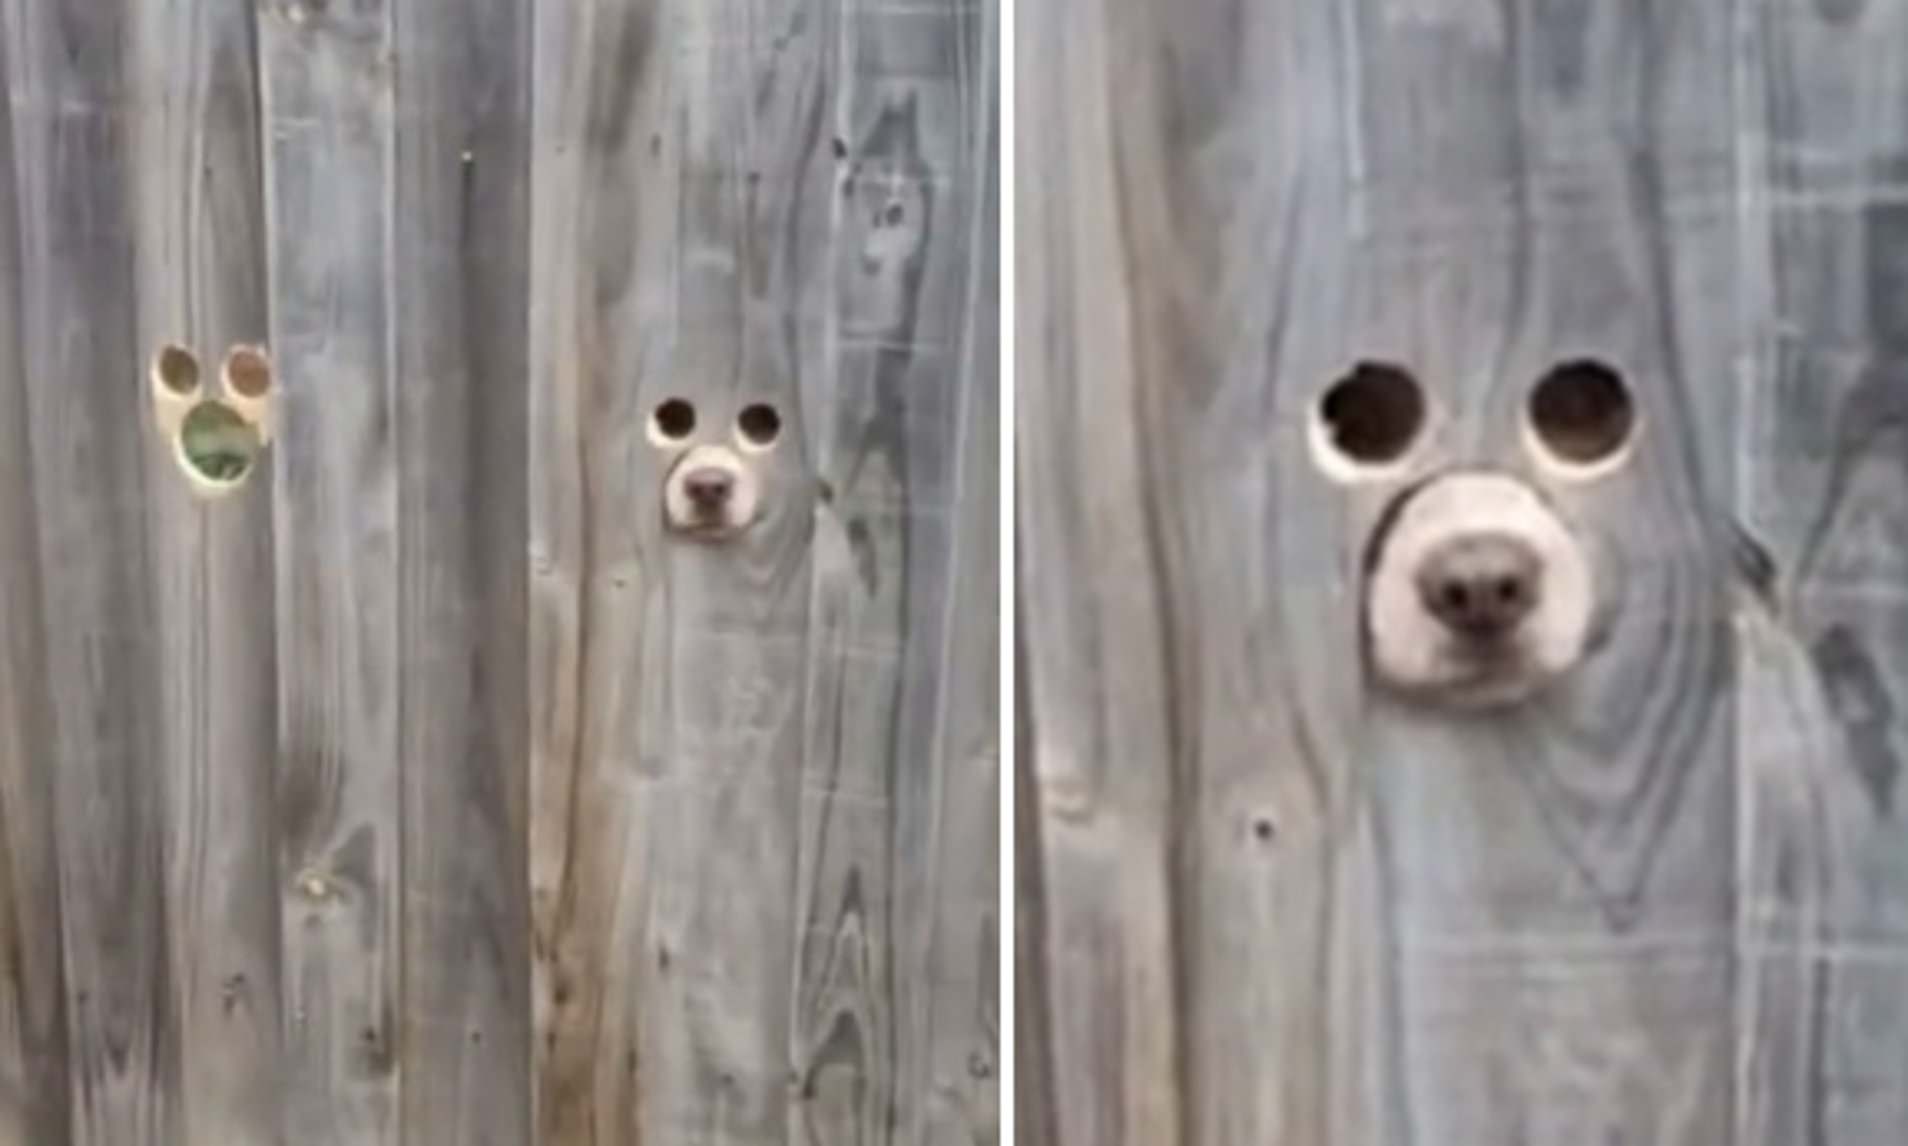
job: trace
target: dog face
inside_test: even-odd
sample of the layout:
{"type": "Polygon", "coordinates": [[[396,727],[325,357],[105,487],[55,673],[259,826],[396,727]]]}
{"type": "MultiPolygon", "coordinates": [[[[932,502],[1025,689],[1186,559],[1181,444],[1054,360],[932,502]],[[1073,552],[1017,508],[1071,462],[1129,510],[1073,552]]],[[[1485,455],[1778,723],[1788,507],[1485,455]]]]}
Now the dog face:
{"type": "Polygon", "coordinates": [[[663,481],[663,521],[668,530],[679,537],[704,542],[728,542],[743,534],[763,516],[765,496],[759,465],[764,454],[773,447],[780,433],[780,417],[768,404],[749,405],[737,416],[733,442],[695,442],[697,428],[695,408],[683,399],[671,399],[658,406],[650,421],[651,441],[674,455],[663,481]]]}
{"type": "Polygon", "coordinates": [[[683,453],[671,467],[664,484],[665,523],[676,533],[706,541],[729,540],[747,529],[760,516],[760,484],[752,467],[746,464],[736,451],[724,445],[698,445],[683,453]]]}
{"type": "Polygon", "coordinates": [[[1437,477],[1402,495],[1373,541],[1366,575],[1364,627],[1370,666],[1382,684],[1466,706],[1504,704],[1523,699],[1576,664],[1588,645],[1597,598],[1592,562],[1577,536],[1536,490],[1511,474],[1461,470],[1437,477]]]}
{"type": "Polygon", "coordinates": [[[1420,449],[1430,420],[1429,406],[1412,375],[1398,367],[1365,363],[1321,396],[1311,442],[1320,467],[1339,481],[1403,489],[1385,503],[1364,549],[1361,629],[1370,677],[1392,691],[1459,707],[1497,706],[1524,700],[1580,663],[1594,644],[1623,578],[1601,547],[1592,547],[1543,490],[1552,483],[1594,483],[1625,467],[1636,421],[1625,384],[1613,370],[1592,362],[1571,362],[1550,371],[1529,394],[1520,440],[1529,461],[1528,477],[1507,469],[1465,463],[1427,468],[1420,449]]]}

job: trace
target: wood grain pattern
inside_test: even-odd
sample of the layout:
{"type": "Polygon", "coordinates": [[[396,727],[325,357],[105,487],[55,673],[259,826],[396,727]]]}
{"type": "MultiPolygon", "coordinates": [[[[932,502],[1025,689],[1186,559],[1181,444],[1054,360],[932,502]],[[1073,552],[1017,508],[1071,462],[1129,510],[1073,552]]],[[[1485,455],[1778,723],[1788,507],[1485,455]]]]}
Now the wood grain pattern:
{"type": "Polygon", "coordinates": [[[1031,927],[1028,1057],[1052,1075],[1035,1128],[1052,1143],[1890,1143],[1901,1136],[1900,1027],[1893,1014],[1900,944],[1884,923],[1900,860],[1873,799],[1893,773],[1889,565],[1871,515],[1899,502],[1899,466],[1862,467],[1848,430],[1892,426],[1886,385],[1852,386],[1864,355],[1886,359],[1899,242],[1888,237],[1901,17],[1879,5],[1481,5],[1434,0],[1260,6],[1083,1],[1022,10],[1021,267],[1022,582],[1039,894],[1031,927]],[[1357,629],[1363,547],[1383,506],[1416,476],[1463,464],[1506,467],[1544,485],[1623,589],[1608,642],[1560,690],[1514,714],[1468,722],[1398,704],[1366,686],[1357,629]],[[1616,364],[1632,386],[1646,427],[1628,467],[1596,484],[1555,484],[1524,455],[1517,422],[1528,388],[1554,363],[1588,354],[1616,364]],[[1314,467],[1304,432],[1317,395],[1361,357],[1406,363],[1431,395],[1432,432],[1407,474],[1346,488],[1314,467]],[[1821,552],[1855,558],[1854,591],[1826,590],[1821,552]]]}
{"type": "MultiPolygon", "coordinates": [[[[39,562],[41,536],[34,482],[31,389],[23,338],[29,319],[13,114],[0,116],[0,521],[0,971],[0,1141],[66,1146],[71,1142],[67,1024],[58,885],[57,817],[53,815],[57,755],[46,662],[45,597],[39,562]]],[[[0,91],[13,92],[14,53],[0,51],[0,91]]]]}
{"type": "Polygon", "coordinates": [[[987,6],[864,7],[789,0],[704,4],[603,0],[539,16],[533,362],[546,384],[532,390],[533,899],[536,915],[538,1129],[548,1142],[993,1141],[998,1120],[991,993],[993,763],[991,651],[984,634],[949,623],[950,609],[992,611],[990,341],[993,281],[973,253],[992,226],[984,191],[992,174],[987,6]],[[784,435],[771,453],[751,456],[770,498],[765,518],[725,548],[688,544],[662,531],[659,488],[678,451],[659,450],[643,432],[650,411],[669,396],[695,403],[698,442],[728,442],[742,406],[769,400],[783,413],[784,435]]]}
{"type": "Polygon", "coordinates": [[[0,485],[0,1143],[466,1144],[843,1141],[992,1143],[998,1137],[993,654],[995,545],[993,5],[842,6],[829,0],[604,0],[537,7],[514,0],[19,3],[0,9],[0,485]],[[259,469],[226,497],[189,486],[148,392],[147,363],[164,342],[194,354],[209,398],[228,347],[263,342],[276,365],[271,443],[259,469]],[[772,401],[785,425],[775,449],[748,456],[769,494],[764,518],[735,545],[693,545],[663,534],[658,490],[674,454],[650,443],[648,412],[670,395],[696,402],[704,441],[734,442],[744,405],[772,401]]]}
{"type": "Polygon", "coordinates": [[[392,129],[389,293],[392,327],[396,493],[398,750],[401,762],[401,980],[398,1061],[403,1142],[511,1146],[530,1138],[529,923],[524,881],[527,822],[527,436],[529,11],[508,0],[418,0],[393,6],[392,46],[397,61],[392,129]]]}
{"type": "Polygon", "coordinates": [[[394,119],[389,5],[366,4],[318,9],[294,5],[268,10],[258,25],[271,249],[271,340],[280,380],[280,431],[272,452],[278,533],[278,644],[280,655],[279,881],[284,954],[285,1130],[288,1142],[393,1146],[399,1141],[400,837],[398,487],[390,262],[391,141],[394,119]]]}
{"type": "Polygon", "coordinates": [[[27,308],[22,344],[30,385],[28,422],[39,520],[47,688],[51,700],[55,817],[59,824],[61,918],[67,992],[73,1137],[77,1143],[165,1144],[178,1138],[179,1035],[170,964],[164,817],[152,813],[167,806],[159,699],[152,686],[163,666],[149,603],[154,568],[146,540],[145,421],[138,406],[143,357],[135,343],[138,315],[127,285],[135,273],[135,225],[132,213],[134,75],[119,5],[57,3],[9,5],[6,17],[27,308]]]}
{"type": "MultiPolygon", "coordinates": [[[[179,1048],[175,1133],[188,1140],[262,1145],[280,1141],[279,940],[274,803],[278,737],[272,489],[269,472],[259,472],[231,497],[210,503],[197,497],[179,469],[172,442],[151,431],[144,409],[130,404],[115,413],[136,427],[144,450],[150,621],[156,659],[152,684],[166,804],[163,815],[169,1023],[179,1048]]],[[[262,343],[267,335],[265,249],[256,64],[249,4],[221,0],[161,7],[135,6],[126,11],[131,137],[129,183],[134,241],[134,344],[142,358],[169,340],[196,352],[210,393],[220,390],[210,377],[229,346],[262,343]]],[[[136,360],[122,377],[137,380],[136,360]]]]}
{"type": "Polygon", "coordinates": [[[1812,1140],[1834,1143],[1888,1142],[1908,1132],[1908,1099],[1897,1082],[1908,1047],[1908,1018],[1898,1002],[1908,982],[1908,899],[1899,873],[1908,861],[1895,785],[1908,738],[1900,703],[1908,673],[1908,617],[1899,588],[1908,564],[1903,532],[1901,447],[1908,379],[1908,216],[1900,202],[1908,164],[1908,77],[1899,56],[1908,39],[1908,17],[1890,5],[1826,3],[1763,14],[1754,28],[1768,68],[1758,92],[1766,109],[1766,143],[1755,158],[1766,189],[1756,202],[1770,254],[1757,281],[1773,319],[1752,388],[1744,395],[1744,508],[1784,569],[1795,637],[1804,645],[1827,727],[1813,756],[1820,762],[1821,920],[1819,1088],[1802,1096],[1812,1140]]]}

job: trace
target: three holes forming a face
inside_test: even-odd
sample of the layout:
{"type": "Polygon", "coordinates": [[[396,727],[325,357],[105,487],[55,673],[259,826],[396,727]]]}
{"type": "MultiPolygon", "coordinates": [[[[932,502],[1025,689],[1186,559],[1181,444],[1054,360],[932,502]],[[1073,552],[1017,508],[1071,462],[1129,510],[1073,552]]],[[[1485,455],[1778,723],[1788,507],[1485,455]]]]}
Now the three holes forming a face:
{"type": "MultiPolygon", "coordinates": [[[[1335,476],[1348,479],[1394,473],[1424,436],[1430,410],[1422,388],[1412,373],[1394,364],[1366,361],[1333,383],[1319,398],[1313,415],[1313,441],[1318,461],[1335,476]]],[[[1526,445],[1551,468],[1573,476],[1597,476],[1620,464],[1635,433],[1637,418],[1630,390],[1615,369],[1590,359],[1560,362],[1535,383],[1524,406],[1526,445]]]]}
{"type": "MultiPolygon", "coordinates": [[[[694,435],[699,423],[696,407],[686,399],[673,397],[660,402],[652,412],[649,425],[651,437],[658,445],[669,447],[685,445],[694,435]]],[[[772,404],[754,403],[743,408],[736,417],[734,430],[737,441],[745,450],[764,451],[773,447],[779,439],[782,427],[780,414],[772,404]]]]}
{"type": "Polygon", "coordinates": [[[200,496],[220,496],[238,489],[252,473],[269,439],[273,377],[272,362],[261,347],[238,345],[228,351],[218,372],[223,394],[207,395],[198,356],[184,346],[169,343],[158,350],[151,361],[152,398],[161,431],[172,441],[176,460],[200,496]]]}

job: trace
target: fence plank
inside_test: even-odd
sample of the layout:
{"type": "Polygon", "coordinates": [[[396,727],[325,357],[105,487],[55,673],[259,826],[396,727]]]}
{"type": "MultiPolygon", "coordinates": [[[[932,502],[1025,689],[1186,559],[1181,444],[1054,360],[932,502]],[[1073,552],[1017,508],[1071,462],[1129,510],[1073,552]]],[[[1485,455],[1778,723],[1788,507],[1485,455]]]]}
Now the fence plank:
{"type": "Polygon", "coordinates": [[[668,42],[669,6],[644,0],[545,6],[538,10],[534,175],[531,432],[531,766],[530,881],[534,918],[535,1071],[538,1141],[553,1146],[604,1146],[647,1143],[643,1108],[659,1104],[642,1040],[648,1008],[638,989],[657,951],[647,939],[646,842],[633,832],[650,790],[635,781],[662,728],[642,718],[640,701],[658,667],[643,655],[661,570],[652,524],[659,516],[654,478],[645,481],[636,460],[650,452],[642,381],[668,360],[662,268],[672,259],[675,197],[640,190],[673,185],[680,152],[660,146],[674,109],[667,99],[676,57],[668,42]]]}
{"type": "Polygon", "coordinates": [[[1779,746],[1790,769],[1811,761],[1822,821],[1814,863],[1823,870],[1814,987],[1820,1000],[1821,1045],[1797,1096],[1811,1140],[1856,1146],[1893,1142],[1908,1134],[1908,1097],[1898,1085],[1908,1048],[1908,881],[1908,835],[1896,787],[1908,740],[1908,601],[1901,588],[1908,573],[1908,500],[1901,460],[1908,410],[1908,116],[1908,13],[1889,5],[1824,3],[1756,10],[1755,42],[1766,62],[1750,94],[1755,111],[1758,244],[1750,269],[1769,317],[1742,394],[1740,512],[1767,545],[1786,588],[1789,631],[1823,707],[1826,734],[1811,739],[1764,717],[1745,723],[1746,736],[1779,746]]]}
{"type": "Polygon", "coordinates": [[[0,54],[0,90],[10,95],[9,113],[0,117],[0,348],[0,473],[0,953],[0,1101],[0,1141],[66,1146],[72,1141],[66,1004],[58,878],[57,816],[52,815],[58,758],[47,672],[47,636],[44,630],[45,590],[41,580],[39,509],[35,499],[30,381],[24,344],[31,290],[20,229],[23,172],[16,166],[14,78],[19,53],[10,44],[18,23],[0,20],[0,34],[9,44],[0,54]]]}
{"type": "Polygon", "coordinates": [[[281,660],[280,881],[285,961],[286,1135],[295,1142],[393,1146],[399,1141],[400,843],[398,488],[390,260],[393,108],[390,7],[376,3],[262,8],[259,29],[271,252],[271,340],[279,377],[278,439],[272,449],[278,528],[278,646],[281,660]]]}
{"type": "Polygon", "coordinates": [[[19,202],[28,306],[22,337],[28,375],[34,490],[39,501],[47,688],[52,700],[55,784],[53,817],[57,824],[76,1142],[158,1145],[177,1140],[179,1053],[165,906],[164,763],[154,681],[161,666],[150,610],[151,565],[145,538],[146,436],[134,300],[126,288],[134,273],[132,90],[126,6],[65,2],[9,6],[6,39],[15,91],[15,159],[22,176],[19,202]]]}
{"type": "Polygon", "coordinates": [[[398,1051],[404,1143],[516,1144],[530,1137],[529,911],[525,879],[527,719],[527,502],[529,9],[508,0],[408,0],[392,7],[394,75],[389,301],[392,322],[396,499],[398,745],[402,768],[401,868],[402,990],[398,1051]]]}
{"type": "Polygon", "coordinates": [[[214,375],[229,346],[262,344],[266,336],[265,260],[257,80],[251,5],[233,0],[131,8],[126,28],[132,121],[130,190],[135,238],[133,301],[138,359],[126,365],[120,418],[138,421],[145,450],[151,619],[158,673],[144,684],[155,700],[167,802],[164,815],[170,1016],[180,1046],[178,1124],[186,1139],[242,1144],[279,1142],[279,924],[275,874],[277,729],[272,482],[263,463],[230,497],[202,501],[182,473],[171,440],[156,433],[139,371],[164,342],[178,343],[197,355],[206,394],[221,393],[214,375]]]}

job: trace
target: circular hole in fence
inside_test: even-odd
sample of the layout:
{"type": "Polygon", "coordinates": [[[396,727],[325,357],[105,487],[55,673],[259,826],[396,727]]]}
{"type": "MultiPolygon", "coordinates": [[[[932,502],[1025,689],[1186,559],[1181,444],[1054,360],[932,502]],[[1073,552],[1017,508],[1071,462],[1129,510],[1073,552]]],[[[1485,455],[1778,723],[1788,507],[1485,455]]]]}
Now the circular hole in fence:
{"type": "Polygon", "coordinates": [[[1615,459],[1632,437],[1637,418],[1629,388],[1617,371],[1602,363],[1586,359],[1560,363],[1544,376],[1532,390],[1527,409],[1528,424],[1538,443],[1559,462],[1576,467],[1594,466],[1615,459]]]}
{"type": "Polygon", "coordinates": [[[694,431],[696,424],[696,412],[692,403],[680,398],[671,398],[660,403],[652,414],[651,429],[656,440],[663,444],[678,443],[688,438],[694,431]]]}
{"type": "Polygon", "coordinates": [[[1415,378],[1401,367],[1377,362],[1361,362],[1348,374],[1333,384],[1318,401],[1317,420],[1329,448],[1342,458],[1360,466],[1381,466],[1402,459],[1417,439],[1427,418],[1426,400],[1415,378]]]}
{"type": "Polygon", "coordinates": [[[264,397],[271,387],[273,380],[272,366],[264,351],[256,347],[241,346],[234,348],[228,353],[224,368],[225,382],[231,393],[251,401],[264,397]]]}
{"type": "Polygon", "coordinates": [[[168,344],[161,347],[155,356],[153,366],[153,374],[163,388],[176,395],[190,395],[196,391],[200,382],[200,372],[196,357],[192,352],[177,344],[168,344]]]}
{"type": "Polygon", "coordinates": [[[228,405],[218,400],[205,400],[194,406],[181,423],[178,442],[181,459],[194,475],[211,484],[225,486],[236,485],[248,476],[262,447],[259,431],[228,405]]]}
{"type": "Polygon", "coordinates": [[[745,407],[737,416],[737,428],[742,440],[746,445],[760,449],[765,449],[773,445],[778,438],[782,428],[780,415],[773,406],[765,403],[757,403],[745,407]]]}

